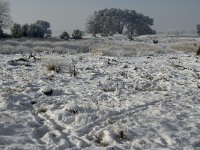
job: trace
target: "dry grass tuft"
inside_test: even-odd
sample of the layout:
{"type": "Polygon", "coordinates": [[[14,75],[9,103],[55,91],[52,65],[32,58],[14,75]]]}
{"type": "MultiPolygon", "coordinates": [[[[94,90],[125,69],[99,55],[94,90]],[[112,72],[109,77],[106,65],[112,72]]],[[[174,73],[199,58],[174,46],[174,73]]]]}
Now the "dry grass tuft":
{"type": "Polygon", "coordinates": [[[51,71],[55,71],[56,73],[60,73],[62,69],[61,65],[52,63],[48,63],[46,66],[47,70],[51,72],[51,71]]]}
{"type": "Polygon", "coordinates": [[[37,112],[38,113],[46,113],[47,111],[47,109],[45,108],[39,108],[37,112]]]}

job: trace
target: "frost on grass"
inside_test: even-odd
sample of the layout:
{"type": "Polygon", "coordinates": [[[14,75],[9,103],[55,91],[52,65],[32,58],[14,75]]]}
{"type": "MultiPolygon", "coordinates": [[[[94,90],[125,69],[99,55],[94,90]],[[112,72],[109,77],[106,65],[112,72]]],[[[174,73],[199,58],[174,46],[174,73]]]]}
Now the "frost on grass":
{"type": "MultiPolygon", "coordinates": [[[[19,45],[23,48],[31,47],[39,50],[40,46],[44,51],[50,46],[52,47],[48,53],[40,53],[41,61],[30,61],[31,66],[21,65],[9,65],[8,60],[16,60],[22,57],[20,53],[17,55],[8,54],[4,55],[0,54],[0,65],[1,69],[0,76],[0,149],[93,149],[199,149],[200,121],[199,117],[200,111],[199,90],[200,76],[199,57],[193,52],[175,51],[171,54],[173,45],[188,41],[192,44],[200,39],[186,38],[159,37],[159,42],[153,45],[151,36],[143,36],[134,38],[134,41],[127,41],[119,37],[111,39],[92,39],[92,41],[80,41],[79,46],[84,44],[89,45],[92,43],[92,48],[98,47],[95,53],[79,54],[59,54],[51,53],[51,50],[56,48],[61,47],[65,50],[65,43],[75,47],[76,43],[68,43],[37,41],[4,41],[4,48],[8,50],[10,46],[5,46],[10,44],[11,52],[18,51],[19,45]],[[61,69],[57,74],[55,66],[61,66],[61,69]],[[47,69],[46,65],[52,63],[54,67],[47,69]],[[72,70],[77,73],[74,78],[72,70]],[[103,55],[111,55],[117,57],[103,56],[103,55]],[[130,57],[121,57],[127,54],[130,57]],[[99,46],[105,43],[105,47],[99,46]]],[[[26,62],[21,59],[20,62],[26,62]]]]}
{"type": "Polygon", "coordinates": [[[43,59],[43,63],[47,72],[54,72],[58,73],[61,72],[64,65],[64,59],[61,57],[57,55],[51,54],[53,55],[49,55],[43,56],[42,61],[43,59]]]}

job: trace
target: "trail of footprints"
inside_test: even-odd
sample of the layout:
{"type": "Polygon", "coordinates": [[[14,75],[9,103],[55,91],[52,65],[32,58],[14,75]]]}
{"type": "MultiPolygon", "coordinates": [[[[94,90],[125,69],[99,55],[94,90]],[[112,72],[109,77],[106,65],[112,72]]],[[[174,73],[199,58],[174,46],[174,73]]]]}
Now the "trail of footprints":
{"type": "MultiPolygon", "coordinates": [[[[60,94],[49,97],[39,94],[33,95],[39,88],[36,81],[35,90],[29,90],[29,95],[19,90],[15,93],[10,85],[15,84],[15,79],[10,75],[12,82],[1,79],[1,107],[0,122],[15,123],[19,125],[12,129],[15,135],[15,130],[19,130],[32,137],[31,141],[37,145],[41,150],[47,144],[49,149],[82,148],[98,146],[99,147],[109,147],[110,141],[114,147],[119,149],[125,146],[129,149],[133,148],[143,149],[151,147],[157,148],[161,147],[166,148],[172,148],[183,147],[188,144],[190,148],[200,147],[197,140],[192,139],[184,142],[184,134],[188,134],[197,133],[193,135],[197,139],[200,127],[198,123],[199,117],[195,121],[191,118],[199,114],[198,108],[200,104],[198,100],[198,86],[194,87],[195,83],[190,80],[198,81],[194,75],[199,73],[198,67],[198,63],[188,66],[184,61],[191,60],[187,55],[182,58],[175,59],[175,63],[171,64],[171,62],[166,59],[162,61],[165,64],[153,66],[158,58],[154,58],[151,62],[143,63],[145,61],[138,62],[128,63],[128,70],[123,69],[127,76],[123,75],[119,76],[120,67],[113,71],[112,67],[117,67],[116,61],[114,66],[105,65],[98,67],[98,63],[104,60],[94,60],[97,74],[101,76],[96,75],[88,80],[86,75],[84,76],[84,69],[77,78],[73,79],[67,78],[62,79],[68,83],[62,88],[66,88],[70,85],[76,88],[70,87],[70,90],[63,90],[60,94]],[[12,116],[6,113],[5,107],[13,110],[15,114],[22,112],[20,119],[12,116]],[[106,105],[106,99],[115,100],[114,107],[121,104],[117,111],[112,108],[112,103],[106,105]],[[172,87],[167,89],[163,88],[160,90],[154,87],[166,83],[172,87]],[[119,94],[114,93],[117,89],[116,81],[123,82],[123,87],[121,84],[119,94]],[[38,97],[41,102],[30,104],[30,100],[37,100],[38,97]],[[191,87],[191,92],[196,93],[196,97],[188,92],[188,87],[191,87]],[[130,102],[130,105],[127,109],[124,105],[125,102],[130,102]],[[43,108],[38,104],[43,104],[45,109],[38,112],[38,109],[43,108]],[[90,88],[96,89],[96,93],[91,93],[90,88]],[[181,84],[178,80],[182,81],[181,77],[186,81],[181,84]],[[182,67],[174,65],[177,61],[182,67]],[[81,87],[85,84],[93,86],[81,87]],[[133,85],[138,84],[145,83],[140,86],[133,85]],[[155,80],[155,85],[150,84],[155,80]],[[60,97],[65,96],[65,101],[60,97]],[[196,106],[193,106],[193,102],[196,102],[196,106]],[[27,122],[24,126],[22,121],[27,122]],[[160,73],[156,77],[156,72],[160,73]],[[98,89],[103,85],[103,89],[98,89]],[[178,130],[176,126],[181,126],[178,130]],[[31,130],[28,134],[26,130],[31,130]],[[178,135],[173,135],[174,131],[178,135]],[[183,68],[190,68],[189,70],[183,68]],[[72,93],[68,95],[65,93],[72,93]]],[[[91,61],[86,61],[85,67],[91,61]]],[[[57,80],[55,84],[61,84],[57,80]]]]}

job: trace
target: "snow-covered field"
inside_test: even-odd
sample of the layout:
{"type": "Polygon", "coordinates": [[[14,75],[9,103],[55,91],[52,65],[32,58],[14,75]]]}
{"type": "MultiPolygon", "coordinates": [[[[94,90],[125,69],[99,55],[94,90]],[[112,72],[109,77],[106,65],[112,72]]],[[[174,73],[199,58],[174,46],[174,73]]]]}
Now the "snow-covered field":
{"type": "Polygon", "coordinates": [[[135,41],[128,41],[121,37],[116,37],[104,39],[91,39],[80,41],[63,42],[53,41],[0,41],[0,84],[0,149],[19,150],[67,150],[65,149],[77,150],[81,149],[90,150],[106,149],[111,150],[125,150],[129,149],[134,150],[153,149],[193,150],[200,149],[200,58],[194,55],[200,44],[200,39],[196,37],[171,37],[158,35],[160,37],[152,36],[142,36],[135,39],[135,41]],[[37,59],[27,59],[25,52],[31,52],[36,54],[37,59]],[[55,71],[51,71],[46,68],[53,65],[59,69],[55,71]],[[159,39],[159,44],[153,44],[151,39],[159,39]],[[49,54],[47,50],[52,51],[49,54]],[[24,53],[20,54],[23,49],[24,53]]]}

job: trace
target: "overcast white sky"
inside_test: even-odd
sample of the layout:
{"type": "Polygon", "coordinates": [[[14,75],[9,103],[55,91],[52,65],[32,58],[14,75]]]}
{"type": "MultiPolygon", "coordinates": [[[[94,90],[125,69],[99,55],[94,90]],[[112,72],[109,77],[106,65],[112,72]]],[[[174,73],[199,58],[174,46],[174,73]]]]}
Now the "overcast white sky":
{"type": "Polygon", "coordinates": [[[51,23],[51,28],[55,34],[59,34],[61,32],[65,30],[69,32],[75,29],[85,30],[85,26],[86,18],[90,15],[96,10],[107,8],[119,8],[135,10],[139,13],[142,13],[149,16],[154,19],[154,24],[153,28],[158,31],[184,30],[196,30],[196,25],[200,23],[200,0],[8,0],[10,3],[11,14],[13,21],[21,24],[28,23],[32,23],[38,20],[45,20],[51,23]]]}

